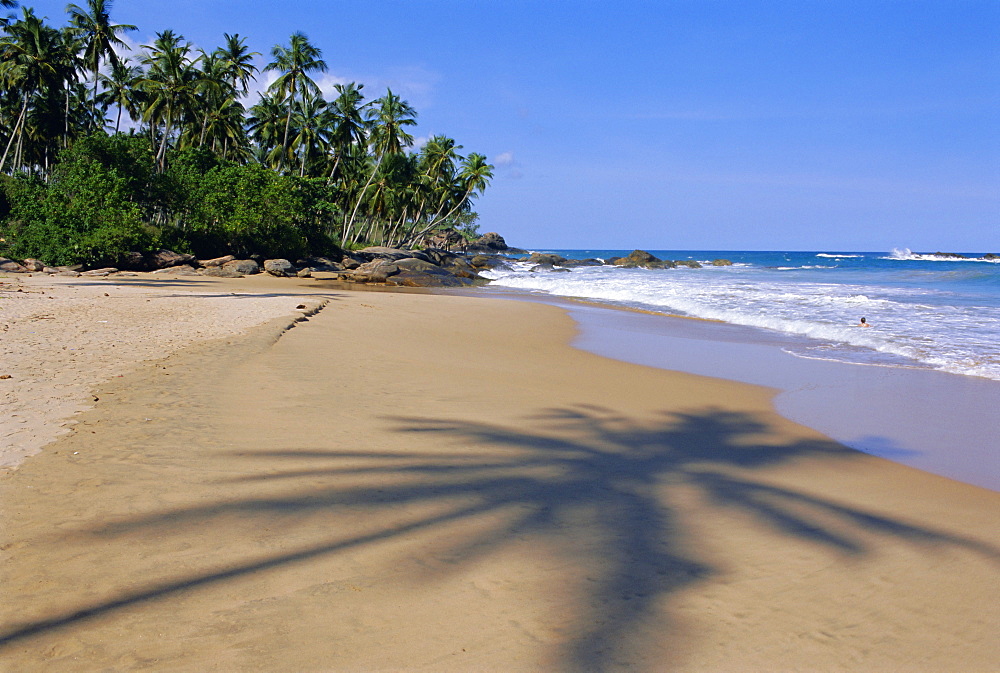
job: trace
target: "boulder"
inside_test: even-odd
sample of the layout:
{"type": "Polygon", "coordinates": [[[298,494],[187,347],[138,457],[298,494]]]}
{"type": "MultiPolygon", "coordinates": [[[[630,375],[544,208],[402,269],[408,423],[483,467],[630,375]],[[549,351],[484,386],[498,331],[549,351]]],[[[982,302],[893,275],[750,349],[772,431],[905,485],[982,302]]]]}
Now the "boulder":
{"type": "Polygon", "coordinates": [[[593,257],[580,260],[568,259],[561,265],[564,267],[599,266],[603,265],[602,261],[593,257]]]}
{"type": "Polygon", "coordinates": [[[561,266],[569,260],[559,255],[542,253],[533,253],[522,261],[532,264],[544,265],[561,266]]]}
{"type": "Polygon", "coordinates": [[[502,236],[495,232],[488,232],[472,242],[467,246],[467,250],[472,251],[486,251],[493,252],[508,251],[508,246],[502,236]]]}
{"type": "Polygon", "coordinates": [[[158,269],[190,263],[196,261],[194,255],[176,253],[166,249],[160,249],[148,256],[147,261],[148,266],[152,269],[158,269]]]}
{"type": "Polygon", "coordinates": [[[295,275],[299,278],[308,278],[312,277],[312,268],[306,267],[298,270],[295,275]]]}
{"type": "Polygon", "coordinates": [[[673,265],[676,266],[692,268],[702,268],[702,265],[698,262],[694,260],[674,260],[673,265]]]}
{"type": "Polygon", "coordinates": [[[119,269],[112,267],[106,267],[102,268],[90,270],[79,273],[79,275],[83,276],[92,277],[102,277],[107,276],[113,273],[117,273],[119,269]]]}
{"type": "Polygon", "coordinates": [[[188,264],[182,264],[184,265],[173,266],[155,270],[151,273],[161,275],[174,275],[181,276],[198,275],[197,270],[192,266],[188,264]]]}
{"type": "Polygon", "coordinates": [[[464,242],[464,237],[453,228],[446,228],[436,232],[431,236],[424,239],[425,243],[430,247],[442,248],[447,250],[464,242]]]}
{"type": "Polygon", "coordinates": [[[475,285],[477,281],[472,278],[458,276],[448,270],[421,260],[414,259],[412,260],[400,260],[399,265],[399,273],[387,279],[386,283],[390,285],[416,287],[458,287],[475,285]]]}
{"type": "Polygon", "coordinates": [[[128,270],[143,271],[148,268],[148,263],[146,258],[141,252],[133,251],[124,254],[120,260],[118,260],[119,268],[128,270]]]}
{"type": "Polygon", "coordinates": [[[731,260],[725,259],[716,259],[712,261],[712,266],[732,266],[733,264],[731,260]]]}
{"type": "Polygon", "coordinates": [[[256,261],[249,259],[245,260],[235,260],[224,263],[221,268],[228,271],[237,273],[241,275],[250,275],[260,273],[260,268],[256,261]]]}
{"type": "Polygon", "coordinates": [[[294,274],[294,266],[286,259],[270,259],[264,261],[263,266],[264,270],[270,275],[280,277],[286,277],[294,274]]]}
{"type": "Polygon", "coordinates": [[[42,269],[43,274],[44,273],[49,274],[57,274],[61,271],[57,268],[46,266],[42,269]]]}
{"type": "Polygon", "coordinates": [[[988,253],[984,255],[983,259],[988,260],[1000,259],[1000,255],[992,253],[988,253]]]}
{"type": "Polygon", "coordinates": [[[28,269],[20,264],[10,259],[4,257],[0,257],[0,272],[19,273],[24,273],[28,272],[28,269]]]}
{"type": "Polygon", "coordinates": [[[241,278],[245,275],[234,270],[225,268],[224,266],[212,266],[197,270],[200,274],[213,277],[236,278],[241,278]]]}
{"type": "Polygon", "coordinates": [[[232,255],[227,255],[219,257],[203,260],[198,260],[198,264],[202,267],[208,268],[211,267],[220,267],[227,262],[234,261],[235,257],[232,255]]]}
{"type": "Polygon", "coordinates": [[[22,261],[22,265],[30,272],[42,272],[47,267],[44,263],[36,259],[29,258],[22,261]]]}
{"type": "Polygon", "coordinates": [[[310,268],[314,272],[340,272],[344,267],[336,260],[326,257],[311,257],[297,261],[297,266],[310,268]]]}
{"type": "Polygon", "coordinates": [[[355,252],[362,259],[369,261],[376,259],[385,259],[394,260],[408,258],[414,256],[412,251],[386,247],[382,246],[371,246],[355,252]]]}

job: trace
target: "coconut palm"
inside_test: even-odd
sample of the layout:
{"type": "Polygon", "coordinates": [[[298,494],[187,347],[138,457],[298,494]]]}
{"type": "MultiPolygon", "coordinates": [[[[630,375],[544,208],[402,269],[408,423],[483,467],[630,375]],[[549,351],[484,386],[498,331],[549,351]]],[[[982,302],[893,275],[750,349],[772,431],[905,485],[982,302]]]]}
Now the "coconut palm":
{"type": "Polygon", "coordinates": [[[351,148],[363,145],[366,140],[366,125],[363,117],[364,111],[368,104],[362,103],[364,96],[361,92],[365,85],[352,82],[345,84],[334,84],[335,89],[338,95],[330,104],[330,110],[333,116],[333,127],[330,140],[331,148],[335,155],[333,165],[329,177],[328,184],[334,180],[342,158],[349,153],[351,148]]]}
{"type": "Polygon", "coordinates": [[[415,243],[431,231],[467,205],[473,193],[482,193],[488,185],[493,176],[493,165],[489,164],[485,156],[477,153],[472,153],[463,160],[457,183],[464,190],[462,195],[455,205],[446,215],[434,219],[422,229],[408,238],[406,242],[410,244],[415,243]]]}
{"type": "Polygon", "coordinates": [[[325,72],[327,68],[320,49],[310,44],[308,38],[302,32],[295,32],[290,39],[289,46],[275,45],[272,50],[273,61],[265,66],[264,71],[278,71],[282,73],[269,89],[286,103],[287,111],[283,138],[280,168],[284,168],[285,159],[288,152],[291,121],[297,94],[303,92],[319,93],[319,88],[309,76],[310,72],[320,71],[325,72]]]}
{"type": "Polygon", "coordinates": [[[157,38],[152,45],[143,45],[149,52],[141,62],[149,67],[139,84],[149,97],[142,115],[151,126],[163,125],[162,136],[156,158],[159,171],[165,170],[168,139],[177,123],[197,108],[198,102],[196,96],[201,78],[195,67],[196,61],[190,58],[191,48],[190,43],[182,43],[183,37],[167,30],[157,34],[157,38]]]}
{"type": "Polygon", "coordinates": [[[122,33],[137,30],[136,26],[128,24],[112,24],[110,18],[112,0],[87,0],[86,10],[74,4],[67,5],[67,11],[70,17],[72,26],[77,30],[83,39],[84,58],[89,69],[93,74],[93,87],[91,95],[91,106],[96,109],[101,60],[114,64],[119,62],[115,47],[127,47],[126,43],[118,36],[122,33]]]}
{"type": "Polygon", "coordinates": [[[374,102],[377,106],[370,110],[369,119],[370,128],[369,143],[376,160],[375,166],[357,200],[350,218],[345,227],[345,236],[350,234],[359,208],[384,158],[388,155],[401,153],[403,149],[411,145],[414,139],[404,128],[416,124],[416,111],[405,101],[388,89],[386,95],[374,102]]]}
{"type": "Polygon", "coordinates": [[[258,69],[252,64],[253,56],[260,56],[259,52],[250,52],[245,44],[245,39],[238,34],[231,35],[224,33],[225,45],[216,49],[214,54],[219,60],[222,71],[228,78],[232,89],[246,95],[248,91],[249,83],[258,69]]]}
{"type": "Polygon", "coordinates": [[[115,134],[119,133],[121,124],[122,112],[127,113],[132,120],[136,119],[140,116],[141,92],[136,85],[143,73],[141,67],[129,64],[128,60],[120,60],[116,63],[113,63],[109,75],[101,74],[101,82],[104,88],[97,100],[103,105],[105,111],[112,105],[117,107],[115,134]]]}
{"type": "Polygon", "coordinates": [[[65,77],[63,46],[59,31],[44,24],[43,20],[38,18],[30,8],[22,8],[22,18],[7,26],[6,33],[0,40],[0,79],[8,88],[21,92],[21,104],[17,120],[12,128],[3,154],[0,158],[0,171],[4,169],[13,141],[17,137],[17,146],[14,166],[18,165],[17,157],[22,155],[23,149],[25,121],[31,99],[38,92],[58,88],[65,77]]]}

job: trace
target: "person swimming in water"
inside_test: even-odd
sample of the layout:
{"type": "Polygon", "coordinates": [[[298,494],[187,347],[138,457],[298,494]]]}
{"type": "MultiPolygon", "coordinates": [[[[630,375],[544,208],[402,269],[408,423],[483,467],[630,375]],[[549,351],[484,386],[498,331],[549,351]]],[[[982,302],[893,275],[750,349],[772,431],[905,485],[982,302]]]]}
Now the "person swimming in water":
{"type": "Polygon", "coordinates": [[[861,317],[860,320],[859,326],[864,327],[870,327],[870,326],[869,322],[868,324],[865,317],[861,317]]]}

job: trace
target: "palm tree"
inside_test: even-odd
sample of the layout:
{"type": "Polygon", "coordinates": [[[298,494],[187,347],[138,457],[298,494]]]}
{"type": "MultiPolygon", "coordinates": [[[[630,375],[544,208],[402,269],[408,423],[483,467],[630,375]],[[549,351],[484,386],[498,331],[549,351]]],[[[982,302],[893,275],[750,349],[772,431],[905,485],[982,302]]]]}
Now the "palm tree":
{"type": "Polygon", "coordinates": [[[232,35],[225,32],[224,36],[226,44],[216,49],[214,55],[218,58],[223,73],[228,76],[230,85],[233,90],[241,92],[244,96],[247,94],[249,83],[257,69],[252,63],[253,56],[260,56],[259,52],[250,52],[245,45],[245,39],[238,34],[232,35]]]}
{"type": "Polygon", "coordinates": [[[310,72],[317,71],[326,72],[327,66],[321,57],[322,53],[320,49],[310,44],[304,33],[296,32],[291,36],[289,46],[275,45],[272,50],[273,61],[265,66],[264,71],[276,70],[282,73],[270,88],[279,98],[285,101],[287,108],[280,167],[283,167],[289,146],[289,134],[296,95],[300,90],[319,94],[319,88],[309,76],[310,72]]]}
{"type": "Polygon", "coordinates": [[[292,147],[300,156],[300,178],[305,175],[307,165],[317,156],[323,157],[330,146],[333,123],[333,116],[329,105],[320,95],[306,95],[297,104],[295,113],[297,134],[292,143],[292,147]]]}
{"type": "Polygon", "coordinates": [[[364,96],[361,92],[365,85],[352,82],[345,84],[335,84],[335,89],[338,93],[337,97],[330,105],[330,110],[334,117],[330,143],[335,156],[329,179],[328,184],[334,180],[342,157],[348,154],[351,148],[364,144],[366,139],[363,113],[368,104],[363,104],[364,96]]]}
{"type": "Polygon", "coordinates": [[[140,85],[149,96],[143,115],[152,127],[162,123],[163,129],[160,145],[156,158],[160,173],[166,168],[166,151],[169,137],[176,123],[196,108],[198,103],[196,95],[201,78],[196,70],[194,61],[188,56],[192,46],[188,43],[182,43],[183,37],[167,30],[157,34],[153,45],[143,45],[149,52],[141,62],[149,67],[144,78],[140,80],[140,85]]]}
{"type": "Polygon", "coordinates": [[[276,96],[261,94],[257,104],[250,108],[250,115],[247,120],[247,129],[251,138],[257,146],[259,156],[263,157],[262,163],[277,169],[279,163],[278,159],[282,149],[279,144],[285,119],[284,109],[276,96]]]}
{"type": "Polygon", "coordinates": [[[107,60],[114,66],[119,60],[114,48],[127,46],[125,42],[118,37],[120,33],[137,30],[136,26],[128,24],[112,24],[110,20],[111,0],[87,0],[87,10],[71,3],[67,8],[72,24],[84,39],[84,58],[93,74],[93,87],[91,97],[92,107],[96,109],[98,84],[101,60],[107,60]]]}
{"type": "Polygon", "coordinates": [[[371,128],[369,139],[370,145],[376,160],[374,168],[359,196],[345,229],[345,237],[351,232],[359,208],[369,187],[386,155],[401,153],[404,148],[412,144],[413,138],[403,127],[416,125],[416,111],[405,101],[387,89],[387,94],[376,101],[377,107],[371,112],[369,120],[371,128]]]}
{"type": "Polygon", "coordinates": [[[100,77],[104,89],[98,99],[104,107],[105,111],[112,105],[118,108],[115,127],[115,134],[119,133],[122,114],[123,111],[129,114],[130,119],[136,119],[140,115],[141,93],[137,87],[137,83],[143,74],[141,67],[129,64],[127,60],[120,60],[112,65],[111,72],[107,75],[102,73],[100,77]]]}
{"type": "Polygon", "coordinates": [[[482,193],[488,185],[493,176],[493,165],[489,164],[485,156],[477,153],[471,153],[467,158],[463,160],[460,172],[458,176],[458,184],[464,189],[464,193],[453,208],[445,216],[434,219],[425,227],[415,234],[411,234],[407,242],[411,244],[418,241],[435,227],[444,222],[450,217],[467,205],[470,196],[474,193],[482,193]]]}
{"type": "Polygon", "coordinates": [[[21,107],[0,161],[0,172],[4,167],[15,136],[18,140],[14,165],[18,165],[18,158],[23,152],[25,120],[32,97],[38,92],[57,88],[64,79],[62,41],[58,30],[44,24],[30,8],[23,8],[21,19],[7,26],[6,35],[0,38],[0,80],[10,88],[21,92],[21,107]]]}

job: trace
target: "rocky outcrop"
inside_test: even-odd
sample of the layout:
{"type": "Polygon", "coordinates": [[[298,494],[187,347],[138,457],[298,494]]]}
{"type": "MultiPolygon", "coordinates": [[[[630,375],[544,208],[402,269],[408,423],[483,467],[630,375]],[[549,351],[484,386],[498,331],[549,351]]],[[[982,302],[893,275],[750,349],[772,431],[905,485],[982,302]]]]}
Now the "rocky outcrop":
{"type": "Polygon", "coordinates": [[[280,277],[286,277],[295,275],[295,270],[291,262],[286,259],[270,259],[264,261],[263,265],[264,271],[273,276],[280,277]]]}
{"type": "Polygon", "coordinates": [[[672,264],[676,267],[698,268],[702,268],[702,265],[698,262],[694,260],[674,260],[672,264]]]}
{"type": "Polygon", "coordinates": [[[0,257],[0,272],[17,273],[27,273],[28,269],[24,266],[10,259],[4,257],[0,257]]]}
{"type": "Polygon", "coordinates": [[[186,264],[196,261],[194,255],[177,253],[166,249],[160,249],[147,257],[147,264],[152,269],[159,269],[186,264]]]}
{"type": "Polygon", "coordinates": [[[234,260],[224,263],[221,268],[226,271],[233,272],[243,275],[251,275],[260,273],[260,268],[257,262],[251,259],[245,260],[234,260]]]}
{"type": "Polygon", "coordinates": [[[676,266],[674,262],[667,260],[661,260],[647,251],[639,250],[635,250],[626,257],[612,258],[607,263],[626,268],[636,268],[638,267],[651,269],[672,268],[676,266]]]}
{"type": "Polygon", "coordinates": [[[731,260],[725,259],[716,259],[712,261],[712,266],[732,266],[733,264],[731,260]]]}
{"type": "Polygon", "coordinates": [[[204,268],[220,267],[225,263],[236,260],[234,255],[227,255],[225,256],[203,260],[198,260],[199,265],[204,268]]]}
{"type": "Polygon", "coordinates": [[[526,263],[538,265],[559,266],[565,265],[569,260],[566,258],[559,255],[546,253],[531,253],[525,260],[521,260],[526,263]]]}

